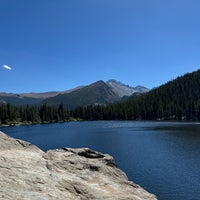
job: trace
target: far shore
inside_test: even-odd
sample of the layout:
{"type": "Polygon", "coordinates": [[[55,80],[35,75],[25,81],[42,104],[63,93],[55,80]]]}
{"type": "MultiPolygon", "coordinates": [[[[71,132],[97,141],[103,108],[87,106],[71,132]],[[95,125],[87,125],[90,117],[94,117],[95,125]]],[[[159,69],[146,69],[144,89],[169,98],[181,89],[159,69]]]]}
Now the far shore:
{"type": "Polygon", "coordinates": [[[0,127],[6,127],[21,126],[27,126],[31,125],[46,124],[61,123],[71,122],[80,121],[84,121],[81,119],[76,119],[72,118],[68,120],[55,121],[51,121],[35,122],[26,122],[28,121],[24,122],[18,122],[12,123],[12,122],[8,124],[0,124],[0,127]]]}
{"type": "MultiPolygon", "coordinates": [[[[12,122],[8,124],[0,124],[0,127],[7,127],[22,126],[26,126],[35,125],[42,124],[40,125],[49,124],[63,123],[72,122],[89,121],[110,121],[108,120],[87,120],[71,118],[68,120],[52,121],[35,122],[26,121],[24,122],[18,122],[12,123],[12,122]]],[[[164,122],[178,122],[176,121],[181,122],[198,122],[200,121],[186,120],[170,120],[159,119],[155,120],[130,120],[133,121],[147,121],[164,122]]],[[[113,121],[128,121],[126,120],[110,120],[113,121]]]]}

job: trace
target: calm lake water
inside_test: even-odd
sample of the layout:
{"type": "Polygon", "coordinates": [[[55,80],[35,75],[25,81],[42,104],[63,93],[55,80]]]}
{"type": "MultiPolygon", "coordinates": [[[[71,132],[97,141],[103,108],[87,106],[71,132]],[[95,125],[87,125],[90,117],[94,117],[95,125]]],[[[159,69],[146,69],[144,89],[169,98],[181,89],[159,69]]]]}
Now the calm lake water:
{"type": "Polygon", "coordinates": [[[54,124],[11,127],[2,127],[0,130],[13,137],[19,138],[30,142],[45,150],[66,147],[88,147],[101,152],[110,154],[114,157],[118,167],[125,171],[129,179],[140,185],[147,190],[157,195],[159,200],[200,200],[200,123],[166,122],[143,122],[121,121],[98,121],[96,122],[74,122],[54,124]]]}

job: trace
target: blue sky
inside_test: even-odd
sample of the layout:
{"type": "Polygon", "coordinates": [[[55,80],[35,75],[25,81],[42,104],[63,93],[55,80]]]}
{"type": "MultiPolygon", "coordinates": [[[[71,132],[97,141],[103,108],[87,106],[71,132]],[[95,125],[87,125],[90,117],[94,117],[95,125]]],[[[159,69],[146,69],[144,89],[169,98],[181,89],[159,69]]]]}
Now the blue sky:
{"type": "Polygon", "coordinates": [[[116,79],[124,83],[132,86],[143,85],[150,88],[158,86],[178,76],[198,69],[200,65],[200,0],[0,0],[0,76],[1,80],[0,91],[17,93],[34,91],[37,92],[66,90],[81,85],[86,85],[99,80],[103,80],[116,79]],[[12,70],[8,70],[2,67],[2,65],[12,66],[12,70]]]}

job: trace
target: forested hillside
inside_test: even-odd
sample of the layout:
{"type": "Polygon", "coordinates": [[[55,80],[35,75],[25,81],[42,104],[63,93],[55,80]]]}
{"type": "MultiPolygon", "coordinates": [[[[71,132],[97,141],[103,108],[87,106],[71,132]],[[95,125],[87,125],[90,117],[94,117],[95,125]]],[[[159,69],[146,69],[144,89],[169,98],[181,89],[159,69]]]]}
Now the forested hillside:
{"type": "Polygon", "coordinates": [[[99,119],[116,119],[123,120],[127,119],[136,120],[192,120],[200,120],[200,70],[192,73],[187,74],[169,82],[149,92],[136,97],[135,96],[122,103],[119,103],[106,106],[92,106],[79,108],[74,111],[74,115],[88,120],[90,119],[94,120],[99,119]]]}
{"type": "MultiPolygon", "coordinates": [[[[32,106],[28,105],[25,107],[16,107],[9,104],[2,104],[0,108],[0,124],[7,124],[23,122],[29,122],[33,123],[44,122],[52,122],[67,121],[72,118],[87,120],[200,120],[200,69],[198,71],[184,75],[144,94],[134,95],[127,100],[120,103],[115,103],[107,105],[96,105],[84,106],[68,111],[65,109],[63,103],[55,107],[51,107],[47,104],[40,106],[32,106]]],[[[90,98],[89,93],[89,88],[84,89],[88,91],[86,99],[90,98]]],[[[80,98],[78,95],[73,98],[80,98]]],[[[98,82],[97,86],[102,83],[98,82]]]]}

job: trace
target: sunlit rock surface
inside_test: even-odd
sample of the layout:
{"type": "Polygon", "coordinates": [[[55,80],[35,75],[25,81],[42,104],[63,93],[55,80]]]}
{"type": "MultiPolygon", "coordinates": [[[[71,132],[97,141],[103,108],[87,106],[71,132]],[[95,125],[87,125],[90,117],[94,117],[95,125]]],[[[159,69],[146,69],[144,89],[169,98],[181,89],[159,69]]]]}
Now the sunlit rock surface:
{"type": "Polygon", "coordinates": [[[154,195],[147,192],[139,186],[128,180],[126,176],[121,170],[117,168],[113,159],[110,155],[99,153],[89,149],[88,148],[76,149],[65,148],[44,152],[35,146],[29,143],[9,137],[0,131],[0,200],[24,200],[28,199],[33,200],[89,200],[87,199],[104,200],[153,200],[157,198],[154,195]]]}

